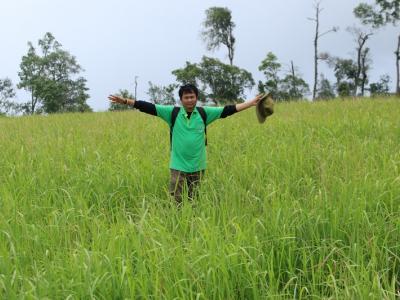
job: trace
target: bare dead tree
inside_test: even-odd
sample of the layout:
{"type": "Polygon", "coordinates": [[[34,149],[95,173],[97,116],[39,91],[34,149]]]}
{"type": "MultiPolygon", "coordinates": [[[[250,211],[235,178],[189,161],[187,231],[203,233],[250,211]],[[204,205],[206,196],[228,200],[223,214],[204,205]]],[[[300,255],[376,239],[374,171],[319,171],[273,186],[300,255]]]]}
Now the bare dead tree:
{"type": "Polygon", "coordinates": [[[397,50],[395,51],[396,59],[397,80],[396,81],[396,93],[399,97],[400,95],[400,36],[399,34],[398,41],[397,50]]]}
{"type": "Polygon", "coordinates": [[[349,27],[347,30],[354,36],[356,43],[357,60],[356,58],[357,65],[357,70],[355,78],[354,87],[354,91],[353,93],[356,97],[361,83],[361,96],[364,96],[364,86],[366,82],[367,70],[367,65],[366,67],[367,60],[367,56],[369,52],[369,48],[365,48],[367,40],[373,35],[373,32],[364,32],[361,28],[355,27],[349,27]]]}
{"type": "Polygon", "coordinates": [[[367,48],[369,47],[365,48],[361,54],[361,86],[360,84],[361,90],[361,96],[363,97],[365,93],[365,86],[367,83],[368,77],[367,72],[369,68],[369,63],[370,59],[368,59],[369,50],[371,49],[367,48]]]}
{"type": "Polygon", "coordinates": [[[322,33],[320,33],[320,15],[323,10],[324,9],[320,7],[321,1],[317,1],[314,6],[315,10],[315,17],[313,18],[307,18],[310,20],[314,22],[315,22],[315,27],[314,48],[314,75],[313,94],[313,98],[311,99],[315,100],[317,91],[318,79],[318,63],[320,59],[319,55],[318,54],[318,49],[319,39],[323,36],[329,33],[334,32],[338,32],[339,28],[334,26],[329,30],[326,31],[322,33]]]}
{"type": "Polygon", "coordinates": [[[134,81],[134,97],[136,101],[137,98],[137,87],[138,83],[137,82],[138,76],[135,76],[134,81]]]}

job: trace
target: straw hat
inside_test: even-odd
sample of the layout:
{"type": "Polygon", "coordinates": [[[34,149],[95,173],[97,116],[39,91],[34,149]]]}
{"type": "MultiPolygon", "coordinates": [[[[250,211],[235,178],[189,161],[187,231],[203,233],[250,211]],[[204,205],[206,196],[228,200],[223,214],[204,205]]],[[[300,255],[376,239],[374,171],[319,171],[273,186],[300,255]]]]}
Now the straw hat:
{"type": "Polygon", "coordinates": [[[267,117],[268,117],[274,113],[274,101],[273,101],[271,93],[264,93],[261,99],[257,104],[256,108],[256,112],[259,123],[264,123],[267,117]]]}

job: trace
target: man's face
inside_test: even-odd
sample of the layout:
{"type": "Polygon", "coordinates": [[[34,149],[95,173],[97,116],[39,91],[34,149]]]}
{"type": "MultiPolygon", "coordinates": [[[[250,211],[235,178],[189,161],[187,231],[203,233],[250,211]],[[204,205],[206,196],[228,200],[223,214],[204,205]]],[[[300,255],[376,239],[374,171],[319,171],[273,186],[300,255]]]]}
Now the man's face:
{"type": "Polygon", "coordinates": [[[186,111],[193,111],[194,107],[196,106],[197,100],[196,94],[193,92],[184,92],[181,99],[182,104],[184,107],[186,111]]]}

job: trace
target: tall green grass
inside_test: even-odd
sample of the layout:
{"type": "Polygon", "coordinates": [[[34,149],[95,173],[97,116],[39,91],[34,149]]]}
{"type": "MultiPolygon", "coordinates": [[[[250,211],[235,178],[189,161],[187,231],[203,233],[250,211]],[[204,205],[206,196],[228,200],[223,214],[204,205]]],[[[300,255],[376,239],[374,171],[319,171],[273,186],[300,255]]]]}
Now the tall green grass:
{"type": "Polygon", "coordinates": [[[208,130],[208,169],[202,185],[200,198],[178,209],[168,195],[169,129],[161,120],[135,111],[116,113],[71,114],[0,119],[0,299],[85,299],[89,298],[104,299],[263,299],[268,298],[323,299],[397,299],[400,295],[400,105],[399,99],[371,100],[278,104],[274,115],[263,125],[258,125],[253,109],[213,123],[208,130]]]}

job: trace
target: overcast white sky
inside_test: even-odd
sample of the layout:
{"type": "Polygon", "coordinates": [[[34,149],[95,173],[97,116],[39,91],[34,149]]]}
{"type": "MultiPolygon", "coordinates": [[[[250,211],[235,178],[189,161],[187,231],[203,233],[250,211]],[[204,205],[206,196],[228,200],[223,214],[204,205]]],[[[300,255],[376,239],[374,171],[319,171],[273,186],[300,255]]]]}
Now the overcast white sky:
{"type": "MultiPolygon", "coordinates": [[[[221,6],[230,8],[235,23],[236,49],[234,64],[251,72],[256,81],[263,78],[257,68],[270,50],[278,56],[279,61],[287,67],[292,59],[311,87],[313,72],[313,45],[314,23],[306,19],[314,15],[314,0],[238,0],[234,1],[222,0],[113,0],[0,0],[0,35],[1,39],[0,78],[10,77],[15,85],[19,82],[18,74],[21,57],[27,53],[27,42],[30,41],[37,45],[37,41],[48,31],[74,56],[85,70],[82,74],[88,81],[90,98],[88,104],[97,111],[106,110],[108,106],[107,96],[122,89],[134,90],[134,77],[138,76],[138,98],[148,100],[147,90],[149,81],[163,86],[175,82],[171,70],[183,67],[186,61],[199,62],[203,55],[216,57],[228,63],[227,52],[224,48],[214,53],[207,52],[205,46],[200,37],[201,27],[205,17],[205,10],[212,6],[221,6]]],[[[359,24],[352,14],[353,9],[361,0],[323,0],[321,5],[324,9],[321,15],[321,32],[335,26],[340,26],[340,32],[323,36],[320,42],[320,51],[327,51],[336,56],[349,57],[354,56],[354,44],[352,36],[346,31],[346,27],[359,24]]],[[[373,66],[370,80],[375,81],[383,74],[389,74],[394,82],[395,74],[394,52],[399,29],[389,26],[378,31],[371,39],[368,45],[372,50],[373,66]]],[[[20,90],[17,95],[19,101],[24,101],[28,95],[20,90]]],[[[332,72],[323,65],[321,71],[332,79],[332,72]]],[[[246,93],[249,98],[256,94],[256,88],[246,93]]],[[[374,3],[368,0],[363,2],[374,3]]]]}

